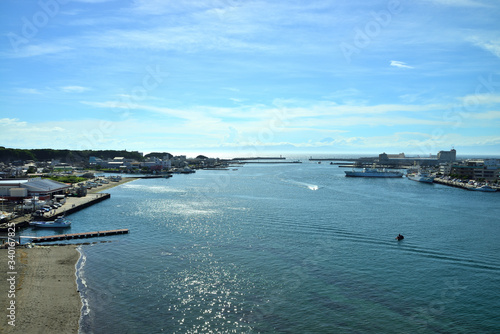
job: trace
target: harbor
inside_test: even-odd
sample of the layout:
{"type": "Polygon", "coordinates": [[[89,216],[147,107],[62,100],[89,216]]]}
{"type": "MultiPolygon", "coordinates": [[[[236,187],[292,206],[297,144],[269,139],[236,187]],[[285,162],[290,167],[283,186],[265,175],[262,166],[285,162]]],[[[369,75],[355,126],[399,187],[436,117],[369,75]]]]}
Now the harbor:
{"type": "MultiPolygon", "coordinates": [[[[63,206],[45,214],[49,220],[65,212],[72,224],[71,229],[28,229],[21,231],[23,247],[15,250],[20,254],[49,256],[50,249],[69,253],[76,246],[86,260],[82,276],[90,288],[79,288],[92,309],[94,318],[83,318],[83,328],[92,321],[103,329],[112,317],[127,318],[132,315],[126,310],[108,311],[109,302],[91,302],[103,295],[124,304],[132,298],[138,298],[138,303],[153,301],[153,307],[165,312],[165,300],[177,307],[178,294],[166,282],[178,282],[180,276],[197,277],[201,271],[208,284],[219,284],[214,280],[212,256],[219,262],[221,273],[234,271],[238,275],[249,270],[256,270],[263,275],[265,282],[276,282],[293,267],[293,274],[303,278],[300,289],[287,284],[286,295],[298,295],[301,299],[312,300],[310,307],[329,315],[330,309],[314,299],[316,286],[324,286],[324,281],[304,269],[314,261],[321,264],[313,268],[330,277],[338,274],[338,267],[329,260],[339,251],[348,254],[355,248],[358,269],[383,270],[378,283],[384,290],[376,292],[379,299],[392,298],[383,291],[396,291],[400,284],[390,267],[397,263],[405,274],[413,268],[408,263],[425,260],[427,265],[436,269],[444,264],[439,258],[453,259],[445,262],[452,270],[496,270],[498,265],[484,262],[473,254],[464,260],[455,251],[455,238],[447,236],[445,242],[453,247],[441,252],[438,242],[433,238],[434,233],[442,234],[453,225],[467,237],[471,230],[469,222],[482,206],[494,206],[495,196],[476,194],[449,187],[421,185],[405,179],[387,181],[346,177],[343,168],[307,163],[295,167],[282,164],[274,166],[251,164],[231,174],[231,183],[220,188],[216,197],[206,194],[210,201],[200,201],[200,193],[184,189],[211,189],[217,172],[201,171],[194,177],[174,177],[167,181],[160,179],[137,179],[133,185],[109,191],[109,187],[124,183],[112,182],[91,188],[84,197],[67,197],[63,206]],[[122,286],[139,281],[155,287],[139,298],[122,286]],[[197,268],[191,271],[162,270],[173,265],[183,269],[187,260],[196,261],[197,268]],[[429,250],[440,255],[436,258],[422,257],[418,251],[406,251],[410,246],[429,250]],[[376,222],[371,221],[372,211],[399,212],[376,222]],[[362,255],[373,251],[387,255],[376,258],[382,266],[372,265],[373,258],[365,261],[362,255]],[[245,260],[254,257],[256,247],[269,249],[249,265],[245,260]],[[362,212],[347,203],[375,202],[362,212]],[[302,241],[307,239],[308,249],[295,249],[289,245],[302,241]],[[414,219],[423,206],[427,208],[422,219],[414,219]],[[398,233],[405,235],[404,241],[393,240],[398,233]],[[449,207],[439,204],[449,200],[455,204],[449,207]],[[170,291],[166,298],[156,297],[166,290],[170,291]],[[413,198],[402,206],[399,199],[413,198]],[[261,235],[270,235],[271,239],[261,239],[261,235]],[[131,266],[123,269],[123,260],[131,266]],[[338,194],[346,196],[339,202],[338,194]],[[279,199],[288,201],[284,207],[279,199]],[[263,263],[273,264],[262,268],[263,263]]],[[[416,279],[404,287],[404,298],[411,299],[414,293],[422,296],[425,284],[416,279]]],[[[244,295],[255,295],[261,287],[254,281],[242,286],[228,281],[232,290],[243,289],[244,295]]],[[[341,283],[347,286],[352,280],[358,280],[358,286],[369,286],[369,282],[347,271],[342,273],[341,283]]],[[[362,303],[374,317],[385,312],[382,306],[374,305],[370,299],[362,299],[362,303]]],[[[139,314],[156,328],[163,326],[146,310],[139,314]]],[[[237,317],[245,316],[239,309],[249,301],[243,298],[226,300],[237,305],[237,317]]],[[[287,310],[280,317],[301,311],[293,301],[284,303],[287,310]]],[[[211,307],[203,295],[195,301],[205,309],[211,307]]],[[[192,320],[204,315],[193,309],[187,311],[192,320]]],[[[356,296],[349,296],[349,285],[344,292],[347,297],[346,308],[356,296]]],[[[177,323],[185,313],[180,311],[173,314],[177,323]]],[[[424,296],[426,304],[434,299],[432,293],[424,296]]],[[[400,315],[396,312],[385,318],[387,322],[400,315]]],[[[189,282],[180,288],[191,294],[189,282]]],[[[352,265],[350,259],[344,259],[341,267],[352,265]]],[[[58,270],[60,263],[55,261],[53,270],[58,270]]],[[[37,265],[31,257],[30,269],[37,265]]],[[[272,294],[274,290],[268,287],[265,294],[272,294]]],[[[475,290],[465,297],[473,299],[475,290]]],[[[214,316],[208,320],[215,322],[220,318],[214,316]]],[[[404,325],[411,327],[412,321],[405,321],[404,325]]]]}
{"type": "Polygon", "coordinates": [[[483,185],[479,185],[471,184],[468,182],[459,181],[455,180],[450,180],[442,178],[434,178],[433,182],[436,183],[448,186],[453,187],[459,188],[472,191],[480,191],[493,192],[497,192],[499,188],[494,186],[483,185]]]}
{"type": "Polygon", "coordinates": [[[86,196],[78,197],[66,197],[64,205],[46,212],[39,216],[35,216],[31,213],[21,215],[11,220],[7,223],[0,224],[0,232],[6,232],[8,227],[13,227],[18,230],[29,226],[29,222],[33,220],[49,221],[61,216],[66,216],[84,209],[99,203],[111,197],[110,193],[103,193],[101,192],[111,188],[137,179],[138,178],[124,178],[116,182],[110,182],[109,184],[105,184],[100,187],[89,190],[86,196]]]}
{"type": "Polygon", "coordinates": [[[65,216],[81,210],[105,200],[110,198],[112,196],[108,193],[95,193],[93,194],[88,194],[84,197],[68,197],[65,204],[59,208],[53,210],[47,213],[40,217],[37,217],[37,219],[48,221],[48,220],[52,220],[59,216],[65,216]]]}

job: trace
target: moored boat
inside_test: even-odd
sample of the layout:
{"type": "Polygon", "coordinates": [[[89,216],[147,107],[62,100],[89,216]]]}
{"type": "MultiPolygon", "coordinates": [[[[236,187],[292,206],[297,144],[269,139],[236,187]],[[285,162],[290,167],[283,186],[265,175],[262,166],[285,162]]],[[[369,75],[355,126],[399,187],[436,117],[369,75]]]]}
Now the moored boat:
{"type": "Polygon", "coordinates": [[[472,188],[473,190],[477,191],[490,192],[494,192],[498,190],[487,185],[483,185],[483,186],[472,188]]]}
{"type": "Polygon", "coordinates": [[[422,172],[418,172],[414,174],[408,174],[407,176],[409,180],[410,180],[427,183],[433,183],[435,177],[434,176],[430,176],[428,173],[422,172]]]}
{"type": "Polygon", "coordinates": [[[59,217],[52,221],[34,221],[29,223],[30,226],[38,228],[62,228],[69,227],[71,226],[71,222],[67,220],[63,217],[59,217]]]}

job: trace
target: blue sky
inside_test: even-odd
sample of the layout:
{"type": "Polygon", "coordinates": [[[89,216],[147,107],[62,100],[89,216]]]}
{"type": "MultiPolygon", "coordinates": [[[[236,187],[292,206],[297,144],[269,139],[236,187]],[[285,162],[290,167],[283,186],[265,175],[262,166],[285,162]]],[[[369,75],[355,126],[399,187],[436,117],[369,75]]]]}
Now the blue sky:
{"type": "Polygon", "coordinates": [[[123,149],[146,152],[165,151],[177,154],[263,155],[277,153],[407,153],[425,155],[454,147],[459,154],[500,154],[500,4],[497,0],[281,1],[208,0],[172,1],[146,0],[124,1],[92,0],[5,0],[0,3],[1,29],[0,146],[20,148],[123,149]]]}

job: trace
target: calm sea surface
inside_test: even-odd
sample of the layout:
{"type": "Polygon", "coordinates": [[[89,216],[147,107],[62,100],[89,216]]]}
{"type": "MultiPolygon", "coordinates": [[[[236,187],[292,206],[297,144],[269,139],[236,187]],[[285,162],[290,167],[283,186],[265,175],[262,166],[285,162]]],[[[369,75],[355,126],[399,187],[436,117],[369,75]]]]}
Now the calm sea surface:
{"type": "Polygon", "coordinates": [[[81,333],[500,333],[500,193],[483,193],[398,179],[345,178],[343,169],[326,163],[318,164],[305,161],[301,164],[251,164],[228,171],[202,171],[189,175],[177,175],[169,179],[138,180],[109,190],[112,198],[70,216],[73,232],[128,228],[131,234],[109,237],[106,242],[81,247],[82,257],[79,265],[80,286],[86,304],[81,324],[81,333]],[[406,237],[400,243],[394,239],[399,232],[406,237]]]}

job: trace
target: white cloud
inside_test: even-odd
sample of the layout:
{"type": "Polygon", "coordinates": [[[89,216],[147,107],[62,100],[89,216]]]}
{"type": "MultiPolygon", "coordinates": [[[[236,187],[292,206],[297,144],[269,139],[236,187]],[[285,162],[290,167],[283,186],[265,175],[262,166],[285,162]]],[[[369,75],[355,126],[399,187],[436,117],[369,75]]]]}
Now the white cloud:
{"type": "Polygon", "coordinates": [[[485,7],[486,5],[479,1],[473,0],[426,0],[424,1],[430,2],[441,5],[457,7],[485,7]]]}
{"type": "Polygon", "coordinates": [[[90,88],[79,86],[63,86],[65,87],[60,87],[63,92],[74,93],[81,93],[90,90],[90,88]]]}
{"type": "Polygon", "coordinates": [[[71,0],[74,2],[91,3],[99,3],[115,1],[116,0],[71,0]]]}
{"type": "Polygon", "coordinates": [[[467,95],[463,97],[458,98],[467,110],[473,109],[479,105],[488,105],[499,104],[500,102],[500,94],[470,94],[472,95],[467,95]]]}
{"type": "Polygon", "coordinates": [[[0,120],[0,126],[2,126],[6,128],[11,127],[23,127],[27,125],[27,123],[22,121],[19,121],[19,119],[13,118],[3,118],[1,119],[0,120]]]}
{"type": "MultiPolygon", "coordinates": [[[[0,133],[2,133],[3,145],[9,147],[28,147],[39,148],[44,147],[86,149],[105,149],[124,148],[143,151],[159,149],[164,149],[165,143],[181,152],[190,149],[198,150],[231,148],[244,150],[246,146],[256,150],[270,148],[286,149],[342,148],[346,150],[397,151],[403,149],[414,152],[433,153],[445,147],[450,147],[458,143],[464,147],[474,147],[474,145],[499,145],[500,137],[495,135],[469,136],[451,132],[450,128],[442,127],[444,133],[436,138],[433,132],[406,132],[396,131],[391,133],[367,135],[356,130],[348,132],[335,129],[320,131],[315,127],[307,128],[307,124],[297,124],[281,129],[271,129],[273,133],[262,138],[258,135],[266,124],[254,122],[232,126],[217,119],[207,123],[203,120],[172,125],[172,123],[153,120],[130,119],[106,121],[97,119],[90,119],[70,121],[53,121],[29,123],[12,118],[0,119],[0,133]],[[231,131],[235,135],[228,137],[231,131]],[[36,137],[36,142],[29,139],[36,137]]],[[[412,120],[400,119],[397,123],[411,124],[412,120]]],[[[494,117],[498,112],[483,117],[494,117]]],[[[364,124],[369,125],[370,119],[364,124]]],[[[361,120],[361,116],[355,123],[361,120]]]]}
{"type": "Polygon", "coordinates": [[[488,38],[484,37],[475,36],[468,39],[475,45],[482,48],[487,51],[500,58],[500,38],[496,37],[492,38],[488,38]]]}
{"type": "Polygon", "coordinates": [[[21,88],[17,89],[17,91],[23,94],[29,94],[40,95],[43,93],[39,91],[39,90],[31,88],[21,88]]]}
{"type": "Polygon", "coordinates": [[[390,63],[390,66],[393,66],[401,68],[406,68],[413,69],[414,67],[408,65],[407,66],[405,62],[397,61],[392,60],[390,63]]]}
{"type": "Polygon", "coordinates": [[[65,42],[60,41],[59,43],[53,44],[25,45],[21,44],[20,47],[16,47],[11,51],[5,54],[7,56],[11,58],[18,58],[33,57],[45,55],[54,54],[65,52],[72,50],[73,48],[66,45],[65,46],[65,42]]]}
{"type": "Polygon", "coordinates": [[[488,112],[474,113],[467,114],[467,118],[468,117],[472,118],[470,119],[486,120],[490,121],[495,120],[500,120],[500,111],[486,111],[488,112]]]}

